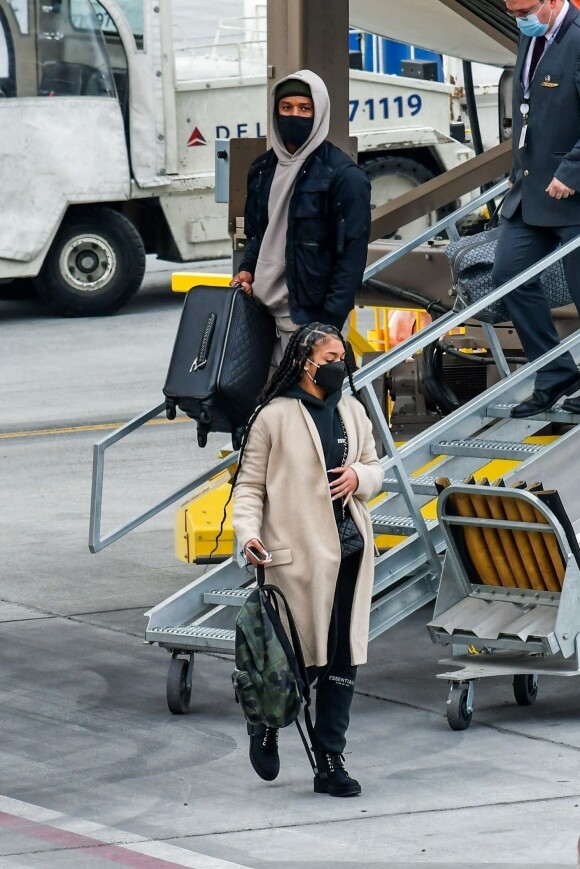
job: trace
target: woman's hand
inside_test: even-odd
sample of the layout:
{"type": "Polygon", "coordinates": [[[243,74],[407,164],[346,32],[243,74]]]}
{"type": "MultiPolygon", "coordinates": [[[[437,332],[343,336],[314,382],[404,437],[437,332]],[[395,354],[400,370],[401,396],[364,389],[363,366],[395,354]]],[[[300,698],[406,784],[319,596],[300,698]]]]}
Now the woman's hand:
{"type": "Polygon", "coordinates": [[[358,488],[359,484],[358,476],[352,467],[340,467],[332,469],[328,472],[339,475],[330,485],[331,497],[333,501],[344,497],[346,505],[358,488]]]}
{"type": "Polygon", "coordinates": [[[251,565],[255,566],[264,565],[270,561],[271,557],[264,547],[260,540],[256,538],[252,538],[245,544],[243,552],[246,559],[251,565]],[[252,549],[264,554],[262,559],[257,559],[249,550],[252,549]]]}

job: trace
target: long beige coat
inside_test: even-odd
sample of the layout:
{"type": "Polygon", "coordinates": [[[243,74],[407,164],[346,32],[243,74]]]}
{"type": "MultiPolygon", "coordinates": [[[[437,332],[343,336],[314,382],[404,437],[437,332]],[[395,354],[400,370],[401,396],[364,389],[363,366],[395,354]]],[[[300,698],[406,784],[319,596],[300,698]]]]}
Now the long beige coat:
{"type": "MultiPolygon", "coordinates": [[[[328,633],[340,561],[340,548],[320,437],[309,412],[297,398],[277,398],[259,414],[250,431],[234,495],[233,524],[239,542],[242,547],[252,538],[259,538],[274,558],[266,570],[266,581],[278,586],[286,596],[300,634],[306,665],[324,666],[327,662],[328,633]]],[[[361,404],[352,396],[343,396],[337,406],[348,436],[348,452],[346,462],[357,474],[359,486],[349,504],[354,520],[365,542],[358,575],[353,603],[350,638],[352,665],[364,664],[367,658],[369,619],[374,573],[374,548],[372,526],[366,502],[381,490],[383,475],[377,456],[370,422],[361,404]]]]}

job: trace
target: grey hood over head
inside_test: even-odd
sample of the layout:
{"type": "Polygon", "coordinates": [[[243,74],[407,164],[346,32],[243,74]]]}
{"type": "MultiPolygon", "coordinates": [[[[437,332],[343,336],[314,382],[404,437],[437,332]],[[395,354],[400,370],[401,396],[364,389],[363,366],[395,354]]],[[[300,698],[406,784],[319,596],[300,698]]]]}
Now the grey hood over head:
{"type": "Polygon", "coordinates": [[[279,81],[270,92],[270,105],[272,148],[278,160],[270,192],[268,206],[268,225],[262,241],[254,275],[253,291],[255,296],[268,307],[274,316],[289,317],[288,296],[285,274],[286,270],[285,255],[289,205],[297,177],[305,161],[327,139],[330,120],[330,101],[326,85],[320,77],[310,70],[300,70],[279,81]],[[312,130],[307,140],[294,154],[290,154],[280,136],[278,128],[276,90],[282,82],[296,79],[309,84],[314,105],[314,116],[312,130]]]}

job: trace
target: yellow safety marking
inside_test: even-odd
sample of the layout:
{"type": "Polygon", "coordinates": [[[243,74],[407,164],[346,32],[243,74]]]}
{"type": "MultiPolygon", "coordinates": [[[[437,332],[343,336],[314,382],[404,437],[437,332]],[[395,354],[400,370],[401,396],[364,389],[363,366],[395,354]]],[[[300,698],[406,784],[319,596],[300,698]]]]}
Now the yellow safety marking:
{"type": "MultiPolygon", "coordinates": [[[[194,493],[176,512],[174,520],[174,532],[175,550],[178,560],[188,563],[195,563],[198,558],[207,558],[213,550],[223,514],[224,505],[230,493],[229,480],[235,471],[236,464],[234,460],[229,468],[218,473],[194,493]]],[[[518,461],[512,460],[494,459],[474,473],[476,481],[485,475],[492,480],[506,475],[518,465],[518,461]]],[[[234,537],[231,516],[232,502],[229,503],[223,531],[213,556],[222,558],[232,554],[234,537]]],[[[375,542],[379,549],[389,549],[409,538],[405,536],[393,535],[376,535],[375,542]]],[[[418,476],[434,470],[445,460],[445,456],[436,456],[411,475],[418,476]]],[[[437,498],[433,498],[420,509],[425,519],[436,518],[437,498]]],[[[550,443],[556,436],[537,436],[525,439],[529,443],[550,443]]],[[[381,501],[384,495],[380,495],[371,501],[371,505],[381,501]]],[[[222,450],[219,454],[220,458],[226,457],[230,451],[222,450]]],[[[396,442],[397,447],[403,446],[405,442],[396,442]]]]}
{"type": "Polygon", "coordinates": [[[177,292],[187,293],[194,287],[198,285],[213,286],[228,286],[233,276],[228,274],[182,273],[172,273],[171,286],[172,291],[177,292]]]}
{"type": "MultiPolygon", "coordinates": [[[[473,472],[473,476],[478,483],[482,477],[486,477],[491,481],[505,476],[517,467],[521,462],[517,460],[495,459],[473,472]]],[[[403,535],[377,535],[374,540],[379,549],[392,548],[409,538],[403,535]]],[[[437,519],[437,497],[422,506],[420,512],[425,519],[437,519]]],[[[558,439],[557,435],[538,436],[525,437],[523,443],[546,445],[558,439]]],[[[437,456],[418,470],[412,473],[411,477],[424,475],[427,470],[431,470],[446,458],[445,456],[437,456]]]]}
{"type": "MultiPolygon", "coordinates": [[[[10,439],[39,436],[53,435],[92,431],[110,430],[114,430],[126,424],[122,422],[110,422],[112,423],[94,424],[64,427],[14,432],[0,433],[0,439],[10,439]]],[[[174,420],[160,419],[154,419],[149,421],[144,425],[171,425],[177,423],[190,422],[189,418],[183,417],[174,420]]]]}

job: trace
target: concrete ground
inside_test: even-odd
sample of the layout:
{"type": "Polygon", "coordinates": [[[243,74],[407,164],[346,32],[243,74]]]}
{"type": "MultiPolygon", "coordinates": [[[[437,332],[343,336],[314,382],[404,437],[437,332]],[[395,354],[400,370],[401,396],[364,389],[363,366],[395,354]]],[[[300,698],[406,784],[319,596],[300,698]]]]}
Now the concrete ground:
{"type": "MultiPolygon", "coordinates": [[[[362,782],[362,797],[343,801],[314,793],[307,761],[294,728],[281,734],[282,773],[273,784],[258,780],[248,762],[245,726],[230,687],[231,660],[225,656],[197,655],[191,715],[171,716],[164,701],[168,653],[143,644],[144,611],[190,581],[202,570],[176,561],[173,551],[173,517],[170,509],[96,556],[87,547],[92,445],[113,425],[159,402],[181,304],[167,289],[171,266],[151,263],[145,288],[120,315],[108,319],[62,320],[46,316],[34,298],[0,302],[1,413],[0,418],[0,643],[2,693],[0,755],[0,869],[61,869],[109,866],[280,869],[365,866],[390,867],[574,867],[580,825],[578,681],[544,678],[535,707],[516,707],[508,679],[489,680],[478,686],[473,723],[467,732],[451,732],[444,718],[447,686],[437,679],[439,652],[425,631],[429,610],[418,613],[371,644],[369,665],[359,672],[346,765],[362,782]]],[[[108,464],[103,529],[108,531],[212,462],[222,438],[214,437],[204,453],[196,448],[192,424],[151,425],[119,448],[108,464]]]]}

